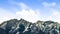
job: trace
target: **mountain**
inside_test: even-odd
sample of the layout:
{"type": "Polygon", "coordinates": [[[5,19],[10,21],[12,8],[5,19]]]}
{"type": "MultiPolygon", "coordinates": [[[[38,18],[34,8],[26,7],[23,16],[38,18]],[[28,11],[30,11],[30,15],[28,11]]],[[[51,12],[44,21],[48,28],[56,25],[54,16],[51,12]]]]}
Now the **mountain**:
{"type": "Polygon", "coordinates": [[[0,25],[0,34],[4,34],[2,33],[7,34],[60,34],[60,24],[58,22],[50,21],[42,21],[38,20],[38,21],[34,23],[27,21],[23,19],[18,20],[16,19],[10,19],[12,20],[5,21],[1,24],[0,25]]]}

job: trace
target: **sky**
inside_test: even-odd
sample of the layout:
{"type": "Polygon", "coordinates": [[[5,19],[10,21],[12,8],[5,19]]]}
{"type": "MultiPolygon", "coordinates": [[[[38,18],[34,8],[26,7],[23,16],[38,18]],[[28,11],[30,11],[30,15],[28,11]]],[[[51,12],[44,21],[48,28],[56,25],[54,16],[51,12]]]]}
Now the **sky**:
{"type": "Polygon", "coordinates": [[[60,23],[60,0],[0,0],[0,24],[4,21],[12,19],[16,19],[20,20],[22,17],[25,21],[26,20],[33,23],[37,22],[38,20],[42,21],[46,21],[50,20],[60,23]]]}

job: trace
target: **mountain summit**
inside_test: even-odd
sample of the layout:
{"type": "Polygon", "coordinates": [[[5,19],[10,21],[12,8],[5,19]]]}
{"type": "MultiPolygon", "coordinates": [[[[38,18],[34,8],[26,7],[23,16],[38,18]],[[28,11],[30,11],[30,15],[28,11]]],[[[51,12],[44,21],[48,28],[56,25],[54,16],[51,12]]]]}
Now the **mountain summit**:
{"type": "Polygon", "coordinates": [[[35,23],[30,22],[23,19],[18,20],[16,19],[10,19],[12,20],[5,21],[1,24],[0,25],[0,34],[60,34],[60,24],[56,22],[52,21],[38,21],[35,23]]]}

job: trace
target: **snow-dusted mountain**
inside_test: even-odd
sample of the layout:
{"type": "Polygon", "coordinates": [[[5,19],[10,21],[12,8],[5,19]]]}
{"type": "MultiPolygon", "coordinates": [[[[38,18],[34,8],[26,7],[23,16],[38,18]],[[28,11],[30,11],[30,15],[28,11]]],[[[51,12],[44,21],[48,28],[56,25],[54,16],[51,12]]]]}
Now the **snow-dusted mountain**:
{"type": "Polygon", "coordinates": [[[35,23],[29,22],[23,19],[18,20],[16,19],[10,19],[12,20],[5,21],[1,24],[0,25],[0,33],[3,34],[60,34],[60,24],[56,22],[52,21],[38,21],[35,23]]]}

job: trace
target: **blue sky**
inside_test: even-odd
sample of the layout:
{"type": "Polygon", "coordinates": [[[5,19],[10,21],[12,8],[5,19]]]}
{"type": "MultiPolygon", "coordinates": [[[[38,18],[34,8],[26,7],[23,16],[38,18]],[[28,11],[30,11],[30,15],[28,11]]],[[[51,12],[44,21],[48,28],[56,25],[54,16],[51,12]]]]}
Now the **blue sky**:
{"type": "Polygon", "coordinates": [[[26,20],[34,23],[35,22],[38,20],[40,20],[45,21],[50,20],[58,22],[60,21],[60,0],[0,0],[0,20],[1,22],[12,19],[16,18],[14,19],[18,19],[22,18],[26,20]]]}

